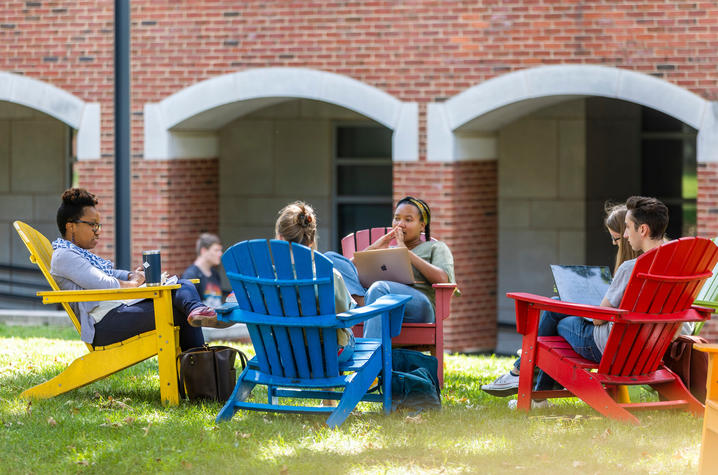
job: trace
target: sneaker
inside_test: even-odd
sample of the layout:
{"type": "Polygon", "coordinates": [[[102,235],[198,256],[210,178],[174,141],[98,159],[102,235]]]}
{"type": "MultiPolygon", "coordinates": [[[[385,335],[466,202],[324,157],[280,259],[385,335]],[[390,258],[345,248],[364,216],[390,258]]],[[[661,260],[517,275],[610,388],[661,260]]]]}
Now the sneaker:
{"type": "MultiPolygon", "coordinates": [[[[545,400],[531,400],[531,409],[538,409],[545,408],[553,406],[548,400],[544,399],[545,400]]],[[[508,402],[508,408],[512,410],[517,410],[518,399],[513,399],[508,402]]]]}
{"type": "Polygon", "coordinates": [[[194,327],[228,328],[234,324],[231,322],[225,322],[218,320],[216,311],[206,306],[200,306],[191,311],[187,318],[189,324],[194,327]]]}
{"type": "Polygon", "coordinates": [[[509,372],[499,377],[493,383],[482,385],[481,389],[491,395],[498,397],[504,397],[513,395],[518,393],[519,380],[519,376],[514,375],[509,372]]]}

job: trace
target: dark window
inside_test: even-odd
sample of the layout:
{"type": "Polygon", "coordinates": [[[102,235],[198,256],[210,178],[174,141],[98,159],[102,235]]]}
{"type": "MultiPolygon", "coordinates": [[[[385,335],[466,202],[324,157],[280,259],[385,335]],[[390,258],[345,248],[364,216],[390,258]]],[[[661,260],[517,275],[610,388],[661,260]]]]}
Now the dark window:
{"type": "Polygon", "coordinates": [[[696,204],[697,192],[696,169],[696,131],[677,119],[650,108],[643,107],[641,113],[642,145],[641,149],[642,169],[642,193],[647,196],[653,196],[664,202],[669,209],[670,216],[667,234],[670,238],[695,235],[697,230],[696,223],[696,204]]]}
{"type": "Polygon", "coordinates": [[[341,238],[355,230],[377,226],[385,226],[390,222],[392,209],[392,130],[376,125],[341,125],[336,127],[335,167],[335,206],[337,249],[341,238]]]}

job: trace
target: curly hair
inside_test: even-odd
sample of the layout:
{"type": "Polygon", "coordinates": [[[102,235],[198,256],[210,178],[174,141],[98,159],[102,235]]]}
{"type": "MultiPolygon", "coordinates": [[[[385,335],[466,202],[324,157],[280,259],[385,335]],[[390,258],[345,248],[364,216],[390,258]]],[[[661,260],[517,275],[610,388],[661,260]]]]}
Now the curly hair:
{"type": "Polygon", "coordinates": [[[81,188],[71,188],[64,191],[62,195],[62,202],[57,212],[56,220],[61,236],[65,237],[66,229],[67,222],[74,222],[81,218],[84,212],[84,207],[93,207],[97,205],[98,201],[94,195],[85,189],[81,188]]]}
{"type": "Polygon", "coordinates": [[[279,211],[277,220],[275,226],[275,234],[284,240],[291,242],[295,242],[306,246],[311,247],[315,244],[317,225],[317,218],[311,205],[301,201],[296,201],[286,206],[279,211]]]}

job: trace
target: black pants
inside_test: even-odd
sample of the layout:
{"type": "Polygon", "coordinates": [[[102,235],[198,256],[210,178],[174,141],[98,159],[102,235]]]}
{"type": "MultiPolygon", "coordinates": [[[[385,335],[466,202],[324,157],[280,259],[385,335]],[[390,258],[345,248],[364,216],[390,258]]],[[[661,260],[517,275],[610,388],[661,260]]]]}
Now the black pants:
{"type": "MultiPolygon", "coordinates": [[[[123,304],[109,311],[95,326],[94,346],[103,346],[122,341],[126,339],[155,329],[154,305],[153,300],[147,299],[130,306],[123,304]]],[[[191,327],[187,321],[187,315],[195,308],[203,305],[194,284],[186,280],[180,280],[181,288],[172,291],[173,318],[175,326],[179,326],[180,347],[183,351],[190,348],[204,345],[204,338],[201,328],[191,327]]]]}

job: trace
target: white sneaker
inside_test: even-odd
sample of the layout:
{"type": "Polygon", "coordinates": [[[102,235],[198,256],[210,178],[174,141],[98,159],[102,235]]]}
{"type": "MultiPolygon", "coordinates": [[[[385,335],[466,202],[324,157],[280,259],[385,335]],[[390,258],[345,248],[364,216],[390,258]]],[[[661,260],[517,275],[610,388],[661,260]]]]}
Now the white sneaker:
{"type": "Polygon", "coordinates": [[[519,376],[514,375],[509,372],[501,376],[491,383],[481,386],[481,389],[491,395],[498,397],[504,397],[513,395],[518,393],[519,380],[519,376]]]}
{"type": "MultiPolygon", "coordinates": [[[[553,405],[547,400],[531,400],[531,409],[538,409],[550,407],[553,405]]],[[[517,410],[518,399],[513,399],[508,402],[508,408],[512,410],[517,410]]]]}

